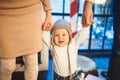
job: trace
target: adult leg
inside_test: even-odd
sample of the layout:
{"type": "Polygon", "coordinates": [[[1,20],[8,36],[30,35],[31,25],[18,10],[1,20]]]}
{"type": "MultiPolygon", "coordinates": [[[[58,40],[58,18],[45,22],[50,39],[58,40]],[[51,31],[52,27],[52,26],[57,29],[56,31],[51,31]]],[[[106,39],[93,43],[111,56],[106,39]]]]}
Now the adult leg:
{"type": "Polygon", "coordinates": [[[38,74],[38,57],[37,53],[35,54],[31,54],[23,56],[23,58],[25,65],[25,73],[24,71],[25,80],[37,80],[38,74]]]}
{"type": "Polygon", "coordinates": [[[113,51],[109,62],[109,66],[107,79],[110,80],[120,80],[120,8],[119,10],[120,6],[120,1],[118,0],[113,0],[113,12],[114,12],[113,16],[114,14],[113,19],[113,24],[114,34],[113,47],[113,51]]]}
{"type": "Polygon", "coordinates": [[[16,67],[16,61],[15,63],[16,59],[0,59],[0,80],[11,80],[12,74],[14,71],[16,67]]]}

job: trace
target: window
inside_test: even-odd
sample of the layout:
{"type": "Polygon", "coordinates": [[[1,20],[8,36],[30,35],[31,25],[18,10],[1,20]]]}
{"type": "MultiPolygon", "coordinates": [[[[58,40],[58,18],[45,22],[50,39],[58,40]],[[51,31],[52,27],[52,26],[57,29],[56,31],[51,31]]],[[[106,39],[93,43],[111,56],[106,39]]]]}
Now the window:
{"type": "MultiPolygon", "coordinates": [[[[95,4],[93,6],[94,17],[94,21],[93,25],[91,25],[89,36],[87,40],[82,44],[79,46],[79,50],[102,50],[100,51],[104,50],[105,51],[110,50],[112,49],[113,35],[114,34],[113,29],[113,25],[112,8],[112,4],[111,0],[96,0],[95,4]]],[[[70,0],[51,0],[52,10],[53,20],[54,22],[59,19],[63,18],[67,20],[68,21],[70,21],[70,0]]],[[[78,15],[78,24],[77,22],[78,28],[76,29],[80,30],[82,27],[82,26],[80,22],[81,22],[83,8],[84,2],[84,0],[78,0],[79,5],[78,8],[79,8],[78,15]]]]}

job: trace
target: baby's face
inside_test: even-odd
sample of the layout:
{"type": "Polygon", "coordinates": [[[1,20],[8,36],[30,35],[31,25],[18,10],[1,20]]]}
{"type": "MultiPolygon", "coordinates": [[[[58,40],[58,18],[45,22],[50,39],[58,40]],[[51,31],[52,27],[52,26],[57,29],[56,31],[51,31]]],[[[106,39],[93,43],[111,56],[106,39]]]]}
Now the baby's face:
{"type": "Polygon", "coordinates": [[[69,39],[70,39],[68,31],[65,29],[56,29],[53,34],[53,41],[56,46],[62,47],[68,44],[69,43],[69,39]]]}

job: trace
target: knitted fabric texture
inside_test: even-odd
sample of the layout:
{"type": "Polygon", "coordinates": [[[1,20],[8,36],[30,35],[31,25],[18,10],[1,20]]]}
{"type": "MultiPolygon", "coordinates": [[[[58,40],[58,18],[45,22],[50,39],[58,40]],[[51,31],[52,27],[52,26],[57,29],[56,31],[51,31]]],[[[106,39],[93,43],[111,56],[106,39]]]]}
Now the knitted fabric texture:
{"type": "MultiPolygon", "coordinates": [[[[67,21],[63,19],[58,19],[60,20],[57,20],[53,26],[53,28],[51,30],[51,34],[53,35],[55,30],[58,29],[66,29],[68,31],[70,38],[70,43],[72,38],[72,37],[71,33],[72,34],[71,26],[70,25],[67,21]]],[[[53,43],[53,38],[52,41],[53,43]]]]}

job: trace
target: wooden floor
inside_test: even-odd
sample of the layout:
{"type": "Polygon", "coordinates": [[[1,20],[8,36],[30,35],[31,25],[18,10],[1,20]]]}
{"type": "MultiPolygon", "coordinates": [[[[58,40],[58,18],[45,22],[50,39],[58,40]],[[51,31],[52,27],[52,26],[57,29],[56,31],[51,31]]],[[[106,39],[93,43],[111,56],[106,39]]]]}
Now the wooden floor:
{"type": "MultiPolygon", "coordinates": [[[[93,60],[93,62],[94,60],[97,65],[97,70],[99,71],[103,71],[101,70],[105,71],[104,70],[106,71],[108,69],[109,57],[89,57],[93,60]]],[[[48,71],[45,71],[39,72],[38,80],[52,80],[52,59],[49,59],[49,67],[48,71]]],[[[13,79],[11,80],[24,80],[23,72],[15,72],[17,73],[13,73],[13,79]]],[[[102,77],[101,74],[101,72],[99,72],[99,76],[102,77]]]]}

